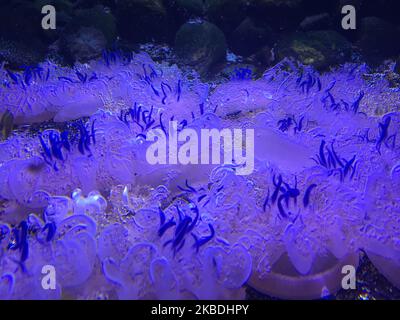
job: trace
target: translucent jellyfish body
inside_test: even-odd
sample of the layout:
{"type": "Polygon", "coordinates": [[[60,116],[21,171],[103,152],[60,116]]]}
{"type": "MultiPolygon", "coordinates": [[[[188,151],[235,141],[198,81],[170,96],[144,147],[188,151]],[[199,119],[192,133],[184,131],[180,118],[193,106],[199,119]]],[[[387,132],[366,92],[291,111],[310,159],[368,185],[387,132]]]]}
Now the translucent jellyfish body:
{"type": "MultiPolygon", "coordinates": [[[[246,283],[265,293],[284,298],[316,298],[335,292],[340,286],[342,267],[346,265],[357,267],[359,249],[365,250],[379,270],[398,287],[399,283],[399,146],[396,140],[400,124],[396,104],[399,100],[399,91],[391,89],[384,77],[367,77],[368,66],[347,65],[323,74],[286,60],[269,70],[258,80],[234,79],[215,86],[212,90],[195,75],[182,72],[178,67],[155,63],[146,54],[125,55],[119,52],[105,52],[103,60],[64,69],[49,63],[17,73],[0,70],[3,87],[0,97],[2,111],[10,110],[19,124],[53,120],[61,123],[33,133],[14,134],[0,145],[0,194],[4,209],[0,226],[0,298],[83,298],[102,297],[126,299],[222,299],[243,298],[246,283]],[[234,162],[209,164],[150,164],[145,154],[151,143],[147,138],[151,129],[168,135],[169,121],[176,121],[179,130],[190,129],[200,137],[200,129],[254,129],[254,170],[247,175],[235,174],[242,164],[234,162]],[[39,281],[43,265],[54,265],[59,275],[57,290],[50,293],[41,292],[39,281]]],[[[220,149],[221,160],[229,146],[220,149]]]]}

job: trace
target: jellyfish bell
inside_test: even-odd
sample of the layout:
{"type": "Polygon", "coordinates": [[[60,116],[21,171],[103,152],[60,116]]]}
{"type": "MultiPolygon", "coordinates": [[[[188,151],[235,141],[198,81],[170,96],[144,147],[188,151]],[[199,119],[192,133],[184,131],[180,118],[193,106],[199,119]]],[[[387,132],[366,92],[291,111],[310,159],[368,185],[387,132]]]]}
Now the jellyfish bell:
{"type": "Polygon", "coordinates": [[[287,254],[283,254],[273,265],[269,272],[264,273],[262,277],[258,277],[257,273],[253,273],[249,279],[248,284],[260,292],[276,297],[284,299],[319,299],[324,290],[328,290],[331,295],[335,293],[342,288],[342,280],[344,276],[342,272],[343,267],[349,265],[354,266],[355,270],[358,266],[359,260],[359,255],[355,253],[351,253],[338,260],[331,254],[324,256],[316,257],[306,274],[302,274],[296,270],[287,254]]]}
{"type": "MultiPolygon", "coordinates": [[[[6,212],[0,226],[1,249],[22,246],[25,250],[0,250],[0,296],[20,298],[41,297],[93,297],[102,284],[117,298],[205,298],[209,299],[244,298],[245,284],[276,297],[312,299],[334,293],[340,286],[344,267],[358,264],[358,250],[362,248],[381,272],[398,286],[399,245],[398,190],[400,180],[396,134],[400,120],[395,111],[383,114],[377,103],[387,107],[398,100],[398,92],[391,89],[383,78],[369,83],[363,75],[366,66],[346,65],[322,74],[287,59],[265,72],[261,78],[254,81],[245,73],[214,87],[201,81],[197,75],[180,71],[178,67],[155,62],[146,54],[124,54],[115,50],[103,52],[103,61],[63,68],[48,63],[41,65],[42,70],[32,78],[28,71],[15,74],[0,70],[5,89],[0,92],[2,112],[10,107],[17,124],[48,120],[66,122],[74,128],[67,133],[52,129],[28,137],[15,132],[1,145],[0,166],[0,192],[6,212]],[[201,130],[254,130],[254,170],[242,175],[237,174],[243,164],[239,161],[202,161],[198,147],[197,161],[190,161],[193,144],[185,137],[173,144],[185,160],[153,164],[146,159],[151,129],[167,134],[168,121],[176,121],[177,131],[190,130],[201,141],[201,130]],[[13,270],[25,268],[36,276],[45,262],[60,268],[60,289],[52,295],[40,293],[32,283],[34,278],[13,270]],[[71,122],[82,115],[90,118],[71,122]],[[15,236],[19,231],[22,236],[19,242],[15,236]],[[383,116],[376,116],[374,108],[383,116]]],[[[218,149],[220,159],[233,148],[218,149]]]]}
{"type": "Polygon", "coordinates": [[[267,128],[255,127],[255,156],[257,160],[271,163],[276,166],[280,167],[284,171],[298,172],[307,167],[313,165],[312,160],[311,160],[314,153],[312,149],[295,141],[290,141],[287,136],[267,128]]]}
{"type": "Polygon", "coordinates": [[[398,187],[399,181],[396,171],[396,164],[391,168],[382,168],[369,176],[367,185],[365,190],[366,198],[366,205],[365,212],[368,223],[363,227],[363,236],[361,245],[376,268],[392,283],[398,287],[400,284],[399,272],[400,268],[400,234],[398,229],[399,219],[399,202],[400,196],[398,187]],[[388,203],[386,199],[390,200],[388,203]]]}

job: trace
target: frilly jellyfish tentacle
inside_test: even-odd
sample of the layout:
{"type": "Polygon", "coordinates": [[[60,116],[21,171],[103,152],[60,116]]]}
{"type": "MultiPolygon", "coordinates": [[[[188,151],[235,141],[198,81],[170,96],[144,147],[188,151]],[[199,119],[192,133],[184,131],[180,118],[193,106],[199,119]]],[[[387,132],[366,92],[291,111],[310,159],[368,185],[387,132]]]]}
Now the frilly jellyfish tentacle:
{"type": "Polygon", "coordinates": [[[75,297],[88,296],[103,285],[119,298],[210,298],[214,299],[243,297],[243,286],[247,283],[263,292],[286,298],[316,298],[339,289],[342,265],[348,264],[358,265],[358,249],[364,249],[381,272],[398,286],[399,254],[399,154],[398,133],[400,117],[391,104],[399,99],[399,91],[390,87],[385,77],[364,74],[370,71],[366,65],[347,64],[325,73],[318,73],[311,67],[286,59],[267,71],[258,80],[248,68],[236,69],[231,79],[214,85],[203,82],[196,73],[153,61],[148,54],[125,53],[115,48],[103,52],[103,59],[72,67],[60,67],[49,62],[14,73],[0,68],[0,110],[13,115],[16,125],[38,122],[42,132],[15,131],[0,144],[0,194],[4,211],[0,227],[0,274],[5,276],[0,283],[0,295],[14,298],[53,297],[34,285],[42,264],[55,264],[61,282],[54,297],[61,297],[61,292],[75,297]],[[145,155],[151,142],[146,140],[153,129],[169,137],[169,121],[177,121],[178,133],[189,128],[201,137],[201,129],[254,129],[254,171],[246,176],[237,175],[240,164],[232,159],[220,164],[170,164],[150,165],[145,155]],[[52,128],[40,122],[53,120],[52,128]],[[11,278],[15,289],[9,291],[11,278]]]}
{"type": "Polygon", "coordinates": [[[297,232],[293,225],[289,225],[285,231],[284,240],[287,252],[289,257],[291,261],[299,273],[303,274],[307,274],[311,269],[315,256],[312,246],[310,242],[307,238],[302,239],[296,234],[297,232]]]}
{"type": "Polygon", "coordinates": [[[57,231],[55,237],[56,239],[64,237],[67,233],[71,231],[76,232],[83,230],[94,236],[96,233],[96,224],[94,220],[86,215],[77,214],[70,216],[63,220],[61,222],[57,227],[57,231]]]}
{"type": "Polygon", "coordinates": [[[9,273],[4,273],[0,278],[0,298],[1,300],[5,300],[10,298],[14,290],[15,277],[13,274],[9,273]]]}
{"type": "Polygon", "coordinates": [[[169,299],[178,299],[179,297],[177,282],[173,273],[170,265],[167,259],[163,258],[158,258],[153,260],[150,266],[150,274],[151,280],[155,288],[157,298],[162,300],[169,299]]]}
{"type": "Polygon", "coordinates": [[[128,229],[120,224],[116,223],[108,226],[103,229],[98,238],[98,255],[101,261],[112,258],[114,262],[119,264],[121,260],[125,257],[131,245],[131,244],[128,238],[128,229]]]}
{"type": "Polygon", "coordinates": [[[54,257],[54,265],[57,271],[57,279],[62,286],[67,288],[77,286],[85,282],[91,275],[93,267],[93,262],[84,245],[76,240],[70,240],[64,239],[56,241],[54,257]]]}
{"type": "Polygon", "coordinates": [[[111,258],[104,258],[102,262],[102,271],[104,275],[107,279],[108,280],[121,286],[123,286],[123,281],[122,276],[119,269],[119,265],[111,258]]]}

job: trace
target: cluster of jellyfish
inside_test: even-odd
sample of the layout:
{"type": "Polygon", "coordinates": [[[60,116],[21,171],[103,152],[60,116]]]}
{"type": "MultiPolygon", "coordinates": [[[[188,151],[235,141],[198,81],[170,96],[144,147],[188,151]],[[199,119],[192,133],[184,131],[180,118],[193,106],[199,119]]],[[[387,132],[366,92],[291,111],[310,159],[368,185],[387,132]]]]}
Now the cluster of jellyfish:
{"type": "Polygon", "coordinates": [[[282,298],[314,299],[335,293],[341,287],[343,266],[357,266],[361,249],[365,252],[377,268],[395,285],[400,287],[400,145],[396,138],[400,127],[399,90],[391,87],[384,76],[366,76],[369,70],[367,65],[347,64],[324,74],[286,59],[256,79],[248,75],[248,70],[237,70],[233,77],[219,84],[206,84],[193,72],[184,72],[175,65],[154,62],[146,53],[126,54],[119,51],[105,51],[101,60],[69,68],[47,62],[16,73],[0,68],[0,112],[11,112],[19,129],[0,144],[0,299],[244,299],[248,285],[263,293],[282,298]],[[149,143],[145,135],[154,127],[165,131],[170,120],[177,121],[180,129],[253,128],[255,133],[255,169],[250,175],[236,175],[237,165],[187,165],[177,164],[149,165],[145,156],[149,143]],[[56,286],[54,290],[45,290],[42,285],[43,267],[50,265],[56,270],[56,286]]]}

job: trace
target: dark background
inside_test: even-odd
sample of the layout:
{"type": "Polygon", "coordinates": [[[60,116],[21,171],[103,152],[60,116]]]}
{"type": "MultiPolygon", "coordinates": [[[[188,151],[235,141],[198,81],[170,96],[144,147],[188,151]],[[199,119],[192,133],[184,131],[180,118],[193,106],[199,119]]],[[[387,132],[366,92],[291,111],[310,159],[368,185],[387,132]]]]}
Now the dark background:
{"type": "Polygon", "coordinates": [[[29,0],[0,0],[0,60],[7,61],[6,67],[17,69],[22,65],[31,65],[50,57],[61,64],[72,64],[76,61],[84,62],[100,56],[104,48],[119,48],[138,51],[141,44],[151,43],[149,51],[158,46],[158,53],[163,48],[165,55],[158,58],[165,60],[168,54],[178,62],[191,66],[206,74],[225,64],[226,51],[234,53],[233,59],[244,63],[248,63],[261,70],[285,57],[292,56],[304,63],[314,65],[317,69],[324,70],[347,61],[366,62],[372,66],[379,66],[387,59],[398,60],[400,56],[400,5],[398,0],[113,0],[29,0]],[[357,29],[348,31],[341,29],[341,7],[347,4],[353,4],[357,10],[357,29]],[[55,5],[57,12],[57,30],[43,30],[41,26],[41,7],[47,4],[55,5]]]}

